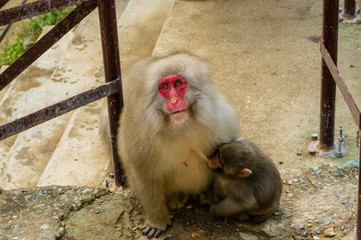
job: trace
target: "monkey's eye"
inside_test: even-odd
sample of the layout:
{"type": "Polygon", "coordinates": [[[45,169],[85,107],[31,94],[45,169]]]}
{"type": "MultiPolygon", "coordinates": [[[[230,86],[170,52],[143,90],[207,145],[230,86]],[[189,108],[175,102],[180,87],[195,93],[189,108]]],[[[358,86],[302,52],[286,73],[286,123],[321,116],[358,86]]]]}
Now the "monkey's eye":
{"type": "Polygon", "coordinates": [[[169,89],[169,87],[167,83],[163,83],[162,85],[162,89],[169,89]]]}
{"type": "Polygon", "coordinates": [[[176,88],[177,87],[182,85],[182,82],[180,80],[176,80],[175,83],[176,88]]]}

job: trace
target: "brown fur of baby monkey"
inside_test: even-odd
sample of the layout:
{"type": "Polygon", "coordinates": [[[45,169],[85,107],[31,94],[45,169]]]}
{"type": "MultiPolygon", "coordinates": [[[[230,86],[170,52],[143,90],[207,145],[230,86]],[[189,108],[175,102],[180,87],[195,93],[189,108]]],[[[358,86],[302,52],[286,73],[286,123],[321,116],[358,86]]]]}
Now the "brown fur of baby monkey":
{"type": "Polygon", "coordinates": [[[129,186],[139,200],[144,210],[146,223],[142,229],[144,235],[150,238],[159,236],[171,222],[167,206],[172,208],[182,206],[187,195],[198,195],[209,187],[213,183],[214,173],[203,159],[202,154],[209,155],[221,142],[229,142],[239,136],[239,123],[233,108],[211,82],[212,75],[206,62],[195,56],[184,53],[179,53],[168,56],[154,59],[144,59],[137,63],[126,76],[128,84],[124,92],[124,107],[121,116],[118,137],[118,146],[120,158],[123,165],[129,186]]]}
{"type": "Polygon", "coordinates": [[[240,140],[221,145],[218,150],[217,155],[209,160],[210,162],[218,161],[222,167],[215,170],[217,173],[214,188],[214,200],[215,204],[212,206],[210,211],[215,215],[223,217],[233,217],[241,221],[249,220],[254,223],[259,223],[264,221],[278,208],[282,191],[282,181],[279,173],[273,161],[266,155],[262,151],[256,144],[246,140],[240,140]]]}

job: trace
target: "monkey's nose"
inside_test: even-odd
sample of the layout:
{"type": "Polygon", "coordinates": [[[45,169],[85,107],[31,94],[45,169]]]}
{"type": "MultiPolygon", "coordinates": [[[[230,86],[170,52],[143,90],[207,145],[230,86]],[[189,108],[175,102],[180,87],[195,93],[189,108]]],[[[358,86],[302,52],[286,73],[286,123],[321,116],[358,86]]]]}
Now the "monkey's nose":
{"type": "Polygon", "coordinates": [[[174,99],[170,102],[173,104],[177,104],[178,103],[178,99],[174,99]]]}

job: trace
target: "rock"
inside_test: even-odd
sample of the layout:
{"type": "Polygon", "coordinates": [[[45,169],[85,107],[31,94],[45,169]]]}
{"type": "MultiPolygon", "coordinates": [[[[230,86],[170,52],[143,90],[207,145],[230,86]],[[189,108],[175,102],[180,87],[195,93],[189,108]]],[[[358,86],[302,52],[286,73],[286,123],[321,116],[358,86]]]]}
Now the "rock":
{"type": "Polygon", "coordinates": [[[67,195],[66,194],[62,194],[59,199],[62,201],[66,200],[65,201],[67,200],[67,195]]]}
{"type": "Polygon", "coordinates": [[[57,232],[56,232],[54,237],[56,238],[54,239],[61,239],[66,232],[66,231],[64,227],[60,227],[57,232]]]}
{"type": "Polygon", "coordinates": [[[327,237],[331,237],[336,235],[336,234],[332,228],[328,228],[330,229],[326,229],[324,232],[324,235],[327,237]]]}
{"type": "Polygon", "coordinates": [[[308,232],[309,231],[306,230],[302,231],[301,236],[303,237],[307,237],[308,236],[308,232]]]}
{"type": "Polygon", "coordinates": [[[45,224],[41,226],[40,229],[41,229],[45,230],[49,228],[49,226],[45,224]]]}
{"type": "Polygon", "coordinates": [[[201,237],[199,236],[204,236],[205,235],[205,231],[203,230],[200,230],[196,231],[191,234],[192,238],[201,237]]]}
{"type": "Polygon", "coordinates": [[[254,240],[258,240],[258,237],[253,235],[249,233],[247,233],[239,232],[240,237],[243,239],[254,240]]]}
{"type": "Polygon", "coordinates": [[[342,168],[343,169],[359,168],[359,161],[358,159],[354,159],[344,165],[342,168]]]}
{"type": "Polygon", "coordinates": [[[352,240],[356,239],[356,228],[353,228],[346,236],[341,239],[343,240],[352,240]]]}
{"type": "Polygon", "coordinates": [[[87,188],[82,191],[82,195],[87,196],[89,196],[91,193],[91,189],[87,188]]]}

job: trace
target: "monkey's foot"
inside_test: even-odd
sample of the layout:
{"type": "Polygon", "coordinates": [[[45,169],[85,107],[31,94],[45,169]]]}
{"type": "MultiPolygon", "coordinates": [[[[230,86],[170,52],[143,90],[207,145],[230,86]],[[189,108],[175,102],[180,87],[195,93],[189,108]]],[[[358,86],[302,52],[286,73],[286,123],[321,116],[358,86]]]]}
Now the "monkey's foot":
{"type": "Polygon", "coordinates": [[[158,238],[160,235],[165,229],[166,228],[152,227],[148,225],[143,225],[145,226],[141,227],[141,232],[142,230],[143,235],[147,236],[147,238],[150,238],[148,239],[155,237],[153,238],[158,238]]]}

